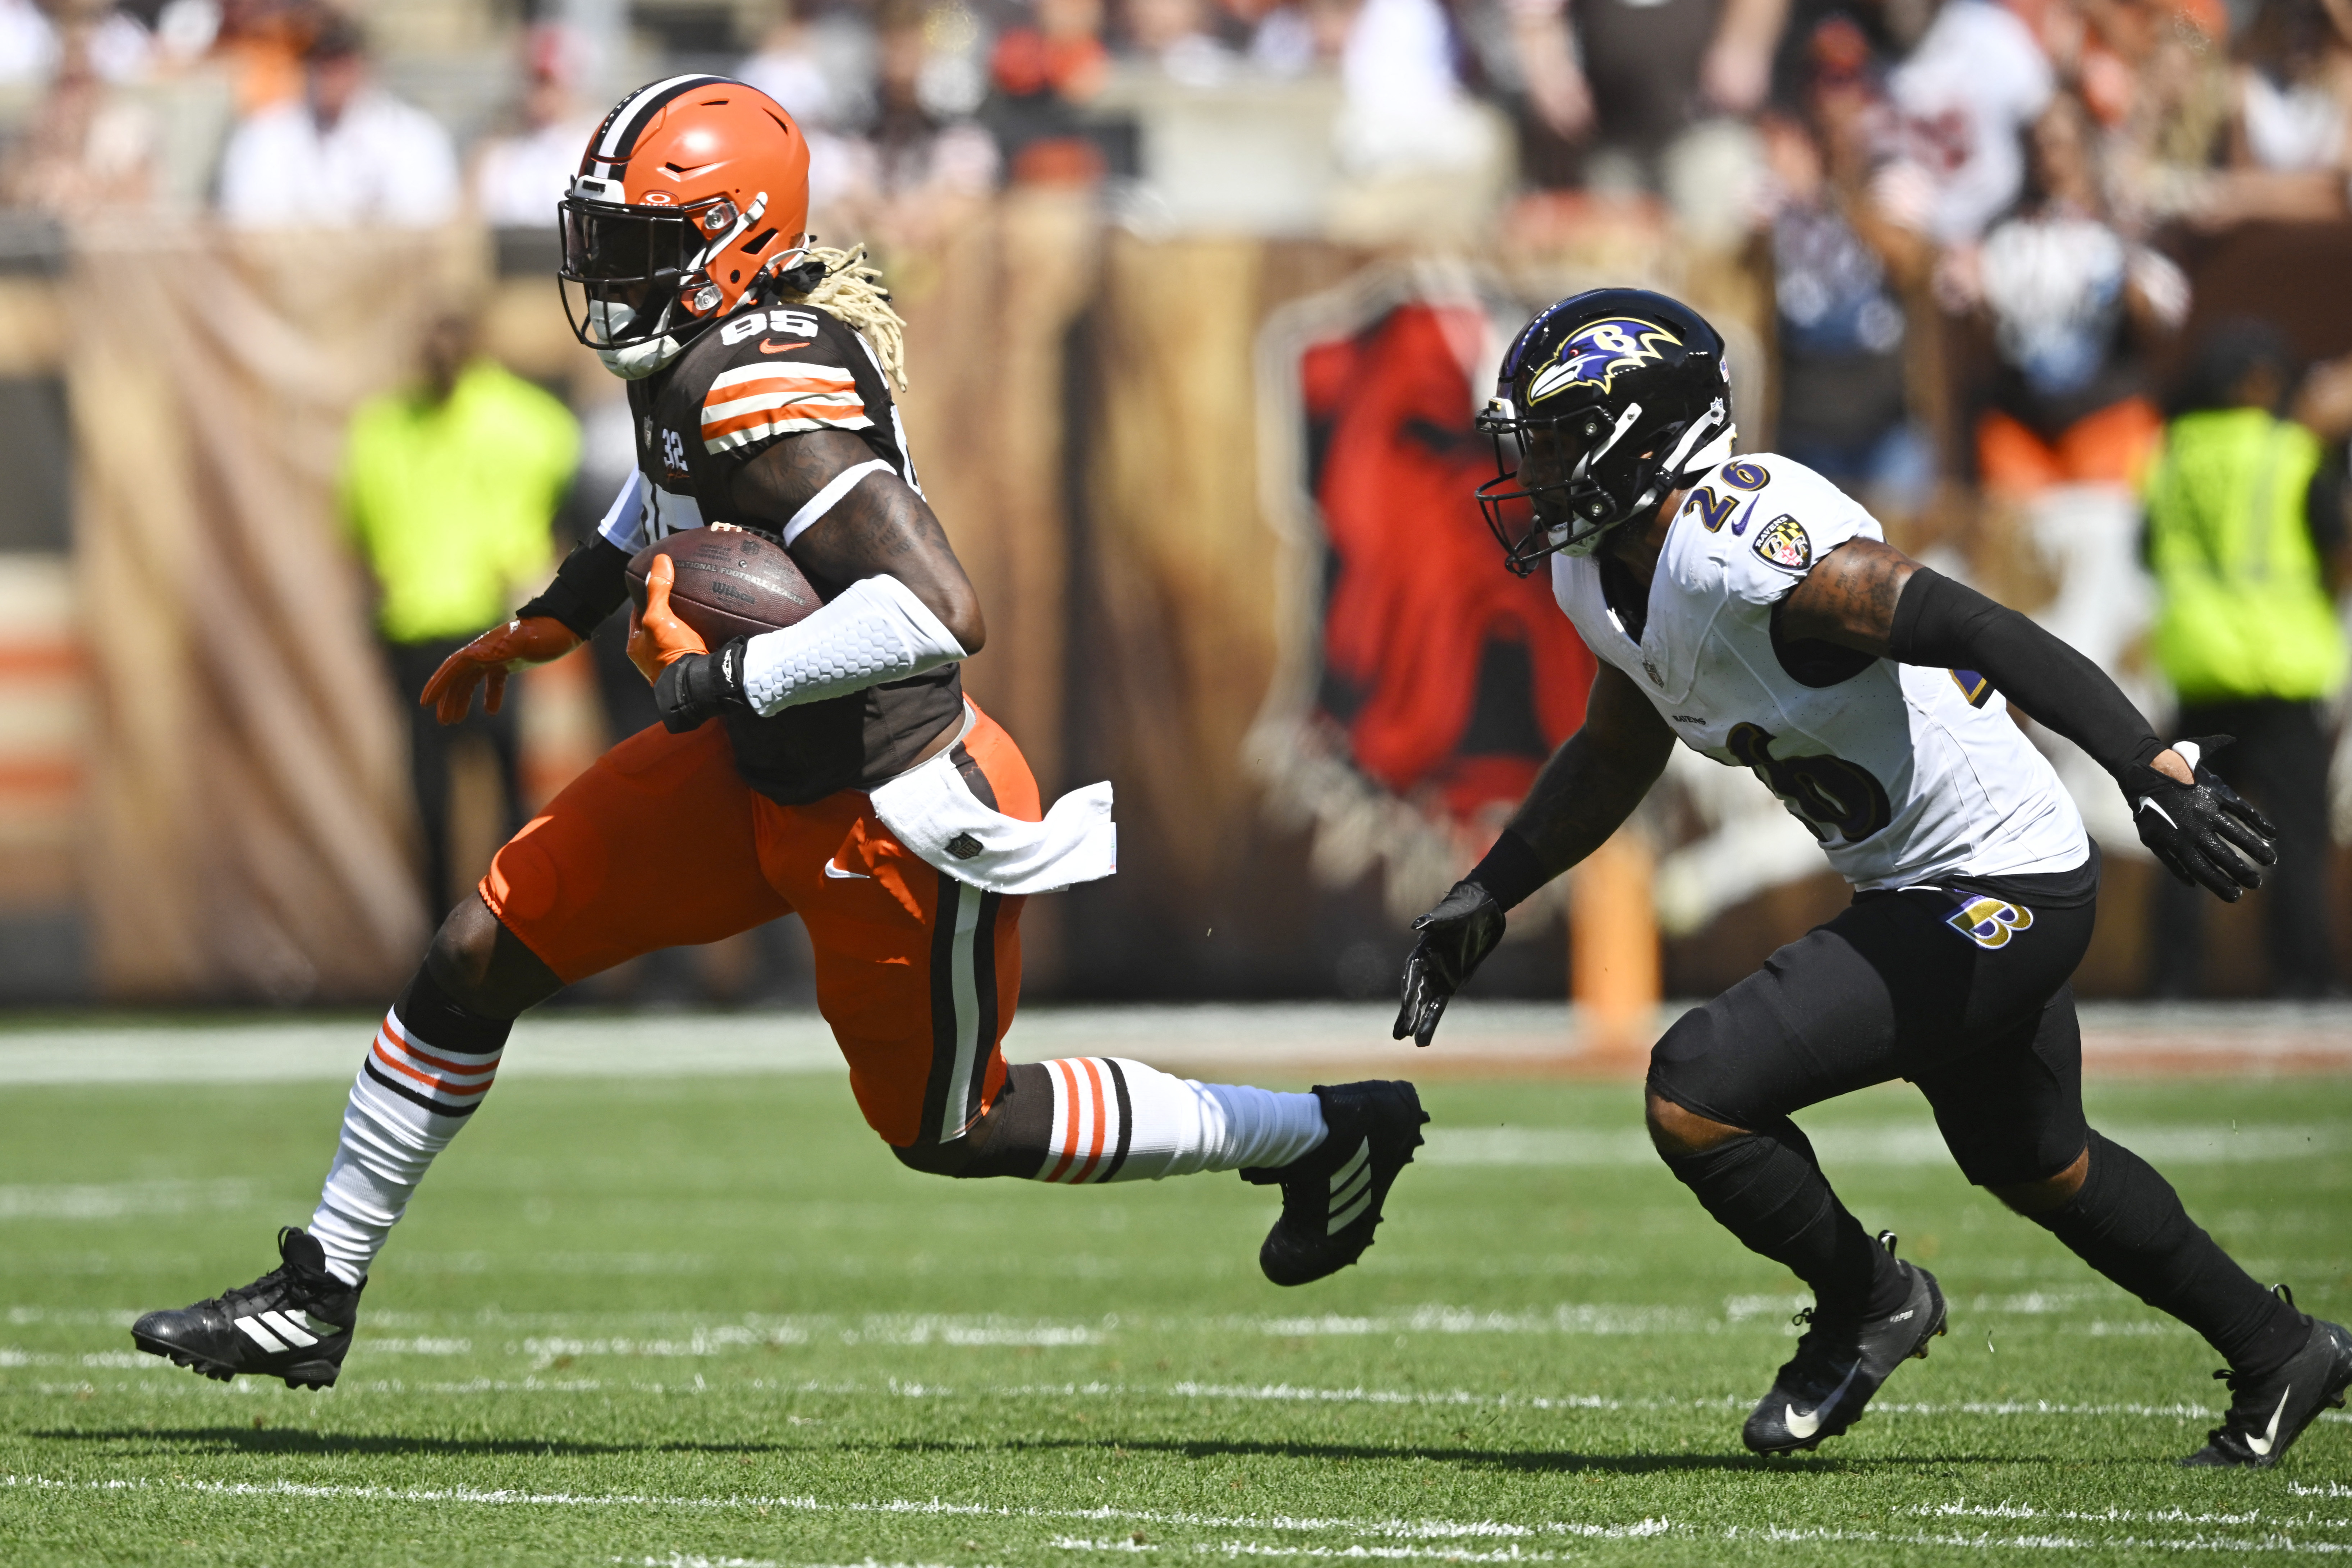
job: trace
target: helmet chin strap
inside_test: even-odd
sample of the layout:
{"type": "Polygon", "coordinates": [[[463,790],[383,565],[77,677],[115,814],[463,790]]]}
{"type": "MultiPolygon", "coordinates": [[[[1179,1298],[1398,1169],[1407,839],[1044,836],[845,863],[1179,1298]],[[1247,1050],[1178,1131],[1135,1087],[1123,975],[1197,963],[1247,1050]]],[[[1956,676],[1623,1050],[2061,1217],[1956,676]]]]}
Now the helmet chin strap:
{"type": "Polygon", "coordinates": [[[671,336],[665,337],[616,349],[600,349],[595,351],[600,362],[608,372],[625,381],[640,380],[656,374],[675,361],[684,348],[671,336]]]}
{"type": "Polygon", "coordinates": [[[1717,398],[1706,416],[1692,422],[1669,455],[1662,470],[1677,484],[1684,479],[1728,459],[1738,433],[1722,399],[1717,398]]]}

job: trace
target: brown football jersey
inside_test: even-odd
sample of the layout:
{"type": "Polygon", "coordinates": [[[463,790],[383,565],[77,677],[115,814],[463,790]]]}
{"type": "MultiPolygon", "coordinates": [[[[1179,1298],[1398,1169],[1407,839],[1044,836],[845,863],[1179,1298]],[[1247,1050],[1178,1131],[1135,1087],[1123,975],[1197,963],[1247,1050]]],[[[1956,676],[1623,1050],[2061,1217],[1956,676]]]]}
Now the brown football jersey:
{"type": "MultiPolygon", "coordinates": [[[[733,514],[730,490],[736,471],[775,442],[823,428],[852,432],[906,484],[921,493],[894,400],[877,358],[857,332],[817,307],[772,307],[740,311],[703,333],[670,367],[629,386],[646,507],[638,524],[640,543],[712,522],[731,522],[781,538],[785,520],[748,521],[733,514]]],[[[837,698],[791,707],[768,719],[746,714],[726,720],[740,772],[754,788],[784,805],[803,805],[843,788],[868,788],[911,765],[926,742],[962,713],[960,664],[837,698]]],[[[811,574],[812,584],[827,600],[848,585],[811,574]]]]}

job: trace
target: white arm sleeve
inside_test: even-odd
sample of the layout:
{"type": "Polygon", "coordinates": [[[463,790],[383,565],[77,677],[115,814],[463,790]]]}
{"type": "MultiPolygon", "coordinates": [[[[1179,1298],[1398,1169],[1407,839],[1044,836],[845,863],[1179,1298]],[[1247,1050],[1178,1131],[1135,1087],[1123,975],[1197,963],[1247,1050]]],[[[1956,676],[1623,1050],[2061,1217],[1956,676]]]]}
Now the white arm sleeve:
{"type": "Polygon", "coordinates": [[[598,531],[608,542],[634,555],[643,545],[643,479],[641,471],[633,468],[598,526],[598,531]]]}
{"type": "Polygon", "coordinates": [[[742,681],[747,699],[761,717],[772,716],[785,707],[824,700],[909,676],[966,657],[964,650],[936,616],[900,580],[886,574],[862,579],[796,625],[751,637],[746,647],[742,681]]]}

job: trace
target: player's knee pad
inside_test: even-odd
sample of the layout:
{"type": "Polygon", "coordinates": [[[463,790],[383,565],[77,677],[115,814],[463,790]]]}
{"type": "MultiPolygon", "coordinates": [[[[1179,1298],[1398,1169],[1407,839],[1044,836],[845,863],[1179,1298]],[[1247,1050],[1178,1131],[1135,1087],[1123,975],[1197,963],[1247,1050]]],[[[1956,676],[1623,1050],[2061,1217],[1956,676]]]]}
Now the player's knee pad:
{"type": "Polygon", "coordinates": [[[1759,1131],[1758,1123],[1773,1116],[1769,1110],[1749,1104],[1741,1082],[1729,1070],[1738,1047],[1721,996],[1683,1015],[1653,1047],[1647,1082],[1649,1092],[1697,1116],[1723,1124],[1759,1131]]]}
{"type": "MultiPolygon", "coordinates": [[[[2031,1188],[2064,1172],[2077,1157],[2100,1142],[2079,1116],[2053,1115],[2045,1119],[1993,1115],[1937,1105],[1937,1126],[1955,1162],[1971,1184],[1990,1190],[2031,1188]]],[[[2045,1205],[2041,1213],[2028,1215],[2041,1221],[2057,1205],[2045,1205]]],[[[2137,1162],[2127,1151],[2116,1151],[2124,1159],[2137,1162]]],[[[2099,1157],[2094,1151],[2092,1163],[2095,1167],[2099,1157]]]]}

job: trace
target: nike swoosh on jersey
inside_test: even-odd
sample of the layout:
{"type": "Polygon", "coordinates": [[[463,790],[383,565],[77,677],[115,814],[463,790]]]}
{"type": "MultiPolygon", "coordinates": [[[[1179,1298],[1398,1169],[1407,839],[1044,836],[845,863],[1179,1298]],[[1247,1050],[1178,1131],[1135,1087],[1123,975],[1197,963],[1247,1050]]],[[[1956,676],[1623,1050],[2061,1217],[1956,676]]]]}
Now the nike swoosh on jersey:
{"type": "Polygon", "coordinates": [[[824,875],[829,879],[871,879],[871,874],[847,870],[837,866],[829,858],[824,864],[824,875]]]}
{"type": "Polygon", "coordinates": [[[1824,1414],[1834,1406],[1851,1384],[1859,1370],[1859,1360],[1850,1367],[1842,1383],[1825,1398],[1819,1402],[1811,1412],[1802,1415],[1799,1415],[1792,1405],[1784,1406],[1785,1424],[1791,1436],[1801,1439],[1812,1436],[1822,1426],[1824,1414]]]}
{"type": "Polygon", "coordinates": [[[2283,1393],[2278,1405],[2270,1420],[2266,1433],[2259,1437],[2250,1436],[2246,1439],[2249,1448],[2258,1456],[2268,1456],[2273,1447],[2285,1404],[2291,1395],[2292,1388],[2292,1384],[2283,1393]]]}
{"type": "Polygon", "coordinates": [[[763,338],[758,345],[759,351],[764,353],[779,353],[808,346],[814,340],[776,344],[763,338]]]}

